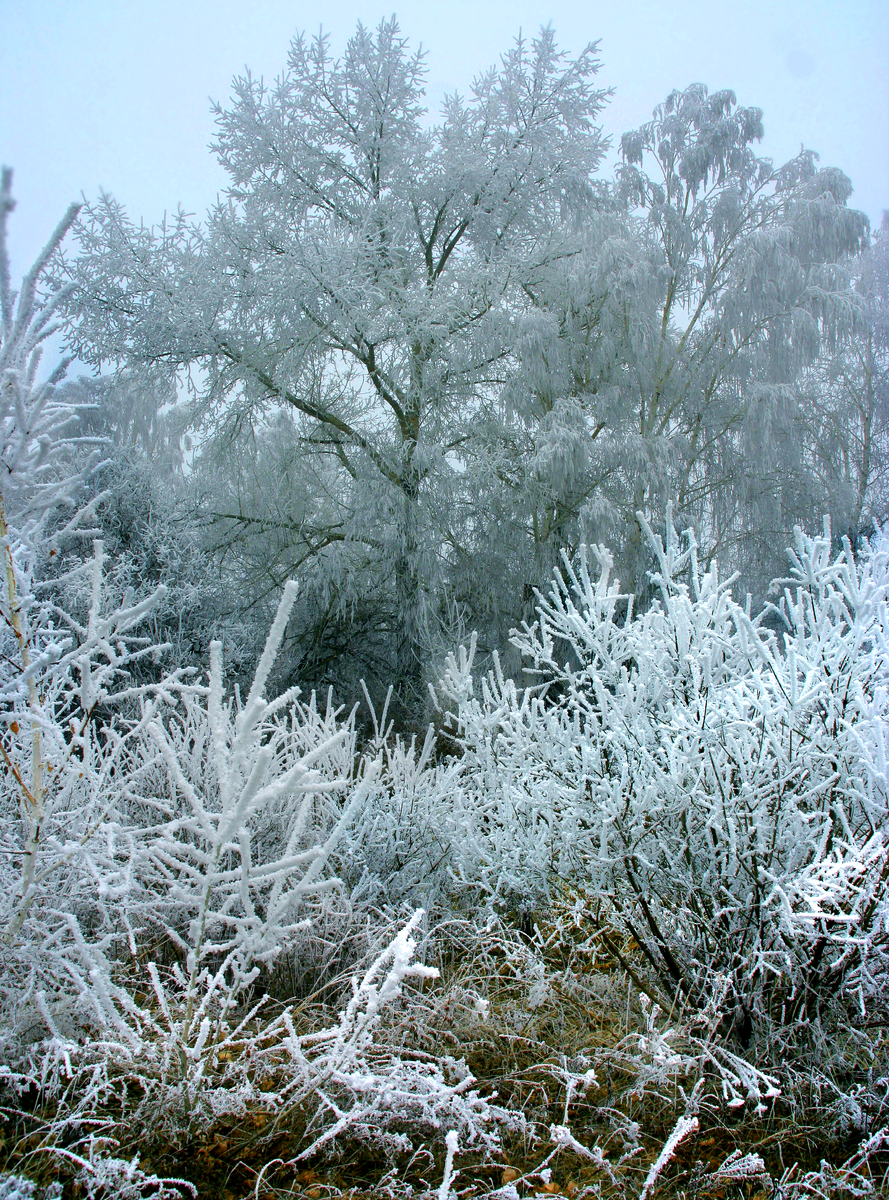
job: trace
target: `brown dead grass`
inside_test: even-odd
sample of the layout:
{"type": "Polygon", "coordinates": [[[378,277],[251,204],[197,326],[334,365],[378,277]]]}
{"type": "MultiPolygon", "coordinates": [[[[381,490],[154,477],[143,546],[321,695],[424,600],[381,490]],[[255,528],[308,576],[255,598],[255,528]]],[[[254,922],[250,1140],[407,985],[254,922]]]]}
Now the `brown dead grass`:
{"type": "MultiPolygon", "coordinates": [[[[466,920],[442,925],[421,952],[442,971],[439,983],[414,988],[386,1017],[380,1036],[410,1050],[465,1058],[482,1094],[524,1118],[524,1127],[503,1134],[501,1153],[492,1156],[468,1147],[457,1158],[456,1196],[469,1200],[509,1186],[521,1197],[563,1196],[570,1200],[626,1200],[638,1196],[648,1170],[682,1112],[693,1081],[677,1080],[672,1088],[646,1092],[616,1058],[603,1069],[603,1051],[613,1049],[643,1021],[638,994],[597,939],[556,911],[529,936],[502,924],[482,932],[466,920]],[[553,1149],[549,1127],[565,1123],[582,1146],[601,1149],[612,1164],[610,1172],[575,1151],[561,1150],[548,1161],[551,1175],[539,1171],[553,1149]],[[566,1112],[566,1081],[594,1068],[596,1081],[573,1096],[566,1112]],[[634,1126],[639,1126],[638,1149],[630,1154],[634,1126]]],[[[413,1151],[386,1156],[364,1142],[340,1138],[331,1156],[298,1162],[312,1110],[295,1111],[282,1124],[257,1107],[241,1120],[223,1119],[193,1138],[174,1138],[129,1126],[112,1112],[103,1114],[124,1158],[138,1154],[144,1171],[194,1182],[201,1200],[313,1200],[374,1197],[404,1198],[433,1193],[442,1184],[444,1130],[411,1130],[413,1151]]],[[[653,1194],[664,1200],[764,1200],[774,1189],[761,1180],[727,1185],[706,1181],[734,1151],[759,1153],[775,1180],[795,1162],[800,1173],[817,1166],[823,1158],[841,1163],[855,1148],[856,1138],[832,1138],[820,1115],[780,1100],[765,1114],[726,1109],[705,1092],[699,1113],[700,1129],[682,1143],[653,1194]]],[[[33,1103],[10,1106],[0,1133],[0,1161],[6,1170],[23,1174],[44,1185],[57,1176],[64,1181],[66,1200],[81,1200],[71,1172],[45,1142],[53,1111],[33,1096],[33,1103]]],[[[330,997],[325,1005],[303,999],[298,1018],[305,1029],[331,1018],[330,997]]],[[[870,1168],[875,1172],[889,1165],[877,1158],[870,1168]]]]}

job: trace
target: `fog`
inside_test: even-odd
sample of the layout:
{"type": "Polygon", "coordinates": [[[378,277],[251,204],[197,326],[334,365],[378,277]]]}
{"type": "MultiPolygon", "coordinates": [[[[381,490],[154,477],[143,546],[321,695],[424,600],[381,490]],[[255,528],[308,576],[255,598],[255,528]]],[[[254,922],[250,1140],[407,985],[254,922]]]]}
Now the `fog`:
{"type": "MultiPolygon", "coordinates": [[[[152,223],[179,204],[200,216],[224,184],[224,175],[206,148],[214,134],[210,100],[228,101],[231,78],[245,68],[271,79],[283,68],[290,39],[297,30],[318,31],[320,9],[303,1],[259,0],[249,6],[229,0],[159,0],[151,5],[113,5],[104,0],[0,0],[0,161],[13,167],[18,208],[12,227],[13,278],[27,267],[69,202],[107,189],[125,204],[130,214],[152,223]]],[[[527,37],[551,21],[565,50],[576,52],[589,41],[600,40],[601,85],[615,90],[602,122],[614,137],[642,123],[670,90],[696,82],[736,91],[739,102],[764,109],[766,135],[761,151],[783,162],[804,145],[820,152],[823,163],[841,167],[856,186],[852,201],[877,225],[889,196],[889,7],[881,0],[782,0],[778,3],[692,0],[680,6],[632,0],[620,6],[563,0],[491,0],[482,5],[459,0],[445,6],[406,0],[396,9],[404,36],[428,50],[428,97],[433,110],[447,91],[467,91],[475,74],[497,61],[521,28],[527,37]]],[[[391,12],[390,4],[333,0],[320,13],[335,50],[341,50],[359,20],[372,27],[391,12]]]]}

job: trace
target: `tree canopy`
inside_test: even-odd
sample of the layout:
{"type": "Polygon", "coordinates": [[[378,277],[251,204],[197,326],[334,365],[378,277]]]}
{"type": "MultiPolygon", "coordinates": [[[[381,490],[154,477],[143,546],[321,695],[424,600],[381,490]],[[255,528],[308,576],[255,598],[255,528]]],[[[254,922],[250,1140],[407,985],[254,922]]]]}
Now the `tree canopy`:
{"type": "Polygon", "coordinates": [[[229,191],[201,229],[180,216],[156,231],[134,226],[108,197],[90,210],[83,225],[84,254],[72,265],[78,289],[76,350],[86,361],[178,370],[201,366],[195,385],[198,418],[229,440],[247,427],[259,436],[273,409],[285,413],[278,437],[289,439],[302,479],[277,515],[243,508],[231,495],[214,511],[243,529],[256,520],[290,528],[294,550],[284,568],[308,553],[336,585],[339,604],[369,585],[380,594],[377,618],[390,626],[399,680],[416,678],[433,614],[436,584],[448,552],[441,515],[458,483],[464,445],[481,408],[492,411],[512,347],[514,318],[542,271],[567,253],[564,209],[591,205],[604,141],[594,121],[604,96],[593,84],[597,62],[592,45],[573,60],[558,50],[551,29],[530,44],[520,40],[497,68],[478,77],[470,99],[448,98],[439,124],[424,124],[424,59],[409,52],[393,18],[371,33],[360,26],[341,59],[331,58],[327,37],[294,40],[286,70],[271,89],[248,75],[236,80],[232,107],[217,110],[217,154],[231,177],[229,191]]]}
{"type": "MultiPolygon", "coordinates": [[[[596,47],[568,57],[548,27],[532,43],[519,38],[497,66],[478,77],[468,98],[447,97],[437,122],[426,111],[424,56],[411,52],[393,17],[372,32],[360,26],[338,59],[325,36],[294,39],[285,71],[271,86],[247,74],[236,79],[230,106],[216,106],[216,152],[229,177],[228,188],[202,225],[180,213],[154,228],[134,224],[110,195],[86,209],[79,222],[80,254],[69,262],[73,350],[96,367],[112,365],[159,393],[187,379],[199,445],[191,483],[201,519],[245,595],[258,604],[296,572],[304,585],[292,624],[299,648],[293,670],[312,679],[392,678],[407,707],[421,703],[424,671],[462,631],[477,628],[487,649],[502,646],[565,548],[607,537],[629,589],[643,601],[649,564],[638,512],[655,521],[668,501],[697,532],[702,552],[743,570],[759,595],[777,571],[793,526],[816,506],[839,518],[857,471],[855,522],[870,521],[871,479],[884,469],[884,432],[861,434],[840,482],[813,407],[812,386],[873,328],[873,315],[852,264],[869,243],[867,218],[848,206],[851,183],[807,150],[779,168],[753,150],[763,131],[762,112],[698,84],[670,95],[644,127],[624,135],[615,180],[598,176],[606,142],[596,121],[607,94],[596,86],[596,47]]],[[[854,401],[833,387],[839,413],[854,401]]]]}
{"type": "Polygon", "coordinates": [[[889,1005],[889,530],[884,529],[889,471],[888,226],[872,239],[844,176],[805,151],[780,169],[755,153],[762,114],[700,84],[671,94],[642,129],[625,135],[615,180],[601,180],[595,47],[566,57],[549,30],[515,48],[433,122],[424,108],[422,55],[411,54],[394,21],[358,31],[339,60],[323,38],[295,40],[286,71],[272,88],[245,76],[218,117],[217,150],[231,183],[206,220],[135,226],[112,198],[67,213],[16,294],[6,248],[12,172],[0,177],[0,1093],[6,1131],[0,1199],[58,1200],[63,1188],[5,1175],[10,1165],[95,1200],[210,1194],[426,1195],[444,1151],[440,1200],[452,1196],[458,1154],[470,1154],[459,1194],[489,1198],[526,1189],[643,1200],[664,1184],[673,1194],[874,1195],[885,1164],[889,1005]],[[40,354],[61,319],[80,358],[109,371],[63,384],[67,360],[43,379],[40,354]],[[678,1144],[703,1126],[732,1150],[670,1165],[678,1144]],[[818,1171],[784,1167],[792,1148],[826,1153],[818,1171]],[[765,602],[784,545],[792,568],[765,602]],[[822,536],[786,530],[824,513],[822,536]],[[60,254],[72,230],[81,253],[60,254]]]}

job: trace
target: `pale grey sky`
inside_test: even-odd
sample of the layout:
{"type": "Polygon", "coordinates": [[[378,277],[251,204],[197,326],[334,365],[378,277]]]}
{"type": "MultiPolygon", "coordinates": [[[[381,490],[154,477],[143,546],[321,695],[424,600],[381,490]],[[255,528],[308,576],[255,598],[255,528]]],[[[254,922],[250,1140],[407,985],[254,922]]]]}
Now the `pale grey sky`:
{"type": "MultiPolygon", "coordinates": [[[[179,204],[201,216],[224,183],[224,175],[206,149],[214,131],[208,97],[227,101],[232,76],[248,65],[255,74],[273,78],[283,67],[290,38],[297,29],[330,31],[334,50],[340,51],[359,20],[374,26],[393,9],[392,0],[328,0],[324,5],[289,0],[0,0],[0,161],[13,167],[18,208],[10,223],[14,278],[25,270],[70,201],[107,189],[125,204],[131,217],[152,223],[179,204]]],[[[603,126],[616,136],[648,119],[654,106],[672,89],[700,80],[712,90],[730,86],[741,103],[762,107],[767,134],[760,150],[783,162],[805,145],[848,173],[856,189],[851,201],[877,223],[889,201],[889,0],[626,0],[622,3],[568,0],[404,0],[395,7],[403,34],[428,50],[428,95],[433,109],[446,91],[467,90],[473,76],[494,62],[521,28],[529,36],[551,21],[562,47],[575,52],[590,40],[600,40],[601,84],[615,88],[615,97],[603,114],[603,126]]]]}

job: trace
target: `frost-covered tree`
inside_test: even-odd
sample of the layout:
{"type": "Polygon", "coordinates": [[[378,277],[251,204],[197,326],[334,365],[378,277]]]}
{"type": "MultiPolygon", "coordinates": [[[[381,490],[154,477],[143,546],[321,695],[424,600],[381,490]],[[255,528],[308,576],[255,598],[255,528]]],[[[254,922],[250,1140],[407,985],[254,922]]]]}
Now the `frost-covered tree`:
{"type": "Polygon", "coordinates": [[[81,434],[100,437],[109,449],[113,447],[126,454],[132,453],[149,462],[156,477],[165,479],[182,473],[187,435],[185,431],[185,405],[177,405],[176,392],[163,380],[154,380],[147,372],[137,378],[123,374],[116,377],[81,375],[62,384],[67,399],[77,408],[81,434]]]}
{"type": "MultiPolygon", "coordinates": [[[[723,559],[737,561],[732,549],[763,518],[770,503],[769,479],[786,469],[774,454],[781,444],[771,433],[781,422],[796,374],[824,348],[834,349],[864,318],[843,259],[866,246],[868,224],[865,215],[847,207],[852,185],[838,169],[818,169],[816,155],[805,151],[779,169],[755,154],[751,145],[763,135],[761,110],[737,106],[734,95],[696,86],[670,96],[656,111],[652,123],[622,137],[621,194],[630,210],[640,209],[662,273],[650,352],[629,366],[641,399],[637,407],[639,436],[652,446],[665,441],[674,457],[676,512],[694,519],[709,552],[721,547],[723,559]]],[[[636,511],[671,498],[642,474],[634,488],[636,511]]],[[[784,537],[774,549],[783,553],[784,537]]]]}
{"type": "MultiPolygon", "coordinates": [[[[155,229],[134,226],[111,197],[90,208],[79,226],[83,253],[70,267],[77,286],[75,347],[85,361],[190,371],[200,417],[215,435],[233,437],[264,428],[282,408],[291,415],[305,485],[294,490],[289,513],[296,558],[309,550],[346,612],[364,575],[376,576],[377,624],[388,630],[397,681],[410,692],[419,682],[424,648],[435,625],[434,587],[450,548],[440,517],[466,480],[461,453],[472,421],[483,409],[496,422],[495,396],[512,343],[514,318],[542,271],[565,253],[563,211],[587,203],[604,142],[594,121],[604,97],[592,84],[597,64],[592,45],[571,59],[558,50],[550,28],[530,44],[520,38],[497,66],[478,77],[468,100],[449,96],[437,124],[426,120],[423,55],[410,53],[393,18],[371,33],[360,25],[341,59],[332,58],[326,36],[293,41],[286,70],[271,87],[247,74],[235,80],[232,107],[218,107],[216,151],[231,180],[225,195],[201,228],[180,215],[155,229]]],[[[237,529],[265,516],[229,500],[224,516],[237,529]]]]}
{"type": "MultiPolygon", "coordinates": [[[[107,559],[105,587],[118,598],[130,589],[136,598],[142,599],[162,584],[167,590],[145,619],[144,631],[158,644],[167,644],[168,650],[142,663],[142,680],[158,679],[173,665],[203,669],[208,644],[217,636],[225,640],[227,664],[231,677],[248,686],[280,589],[257,620],[242,613],[234,614],[236,590],[206,550],[191,494],[182,408],[168,390],[152,388],[150,377],[80,376],[59,386],[58,397],[76,411],[78,435],[82,445],[71,457],[74,466],[100,442],[102,461],[90,472],[80,495],[81,503],[90,502],[93,533],[102,539],[107,559]]],[[[65,583],[65,573],[80,552],[74,545],[47,562],[43,580],[48,590],[57,579],[56,602],[82,614],[88,605],[88,594],[65,583]]]]}
{"type": "MultiPolygon", "coordinates": [[[[427,980],[438,973],[413,962],[420,910],[398,931],[383,924],[341,1010],[325,1028],[302,1032],[288,1006],[264,1020],[262,980],[276,960],[318,940],[311,922],[348,917],[349,894],[334,869],[355,859],[354,829],[372,790],[397,786],[398,774],[377,743],[368,757],[357,753],[355,722],[290,690],[268,699],[267,684],[297,591],[288,583],[248,692],[225,695],[222,643],[213,642],[206,685],[173,669],[148,685],[137,678],[141,660],[163,650],[144,635],[145,620],[164,594],[117,596],[101,540],[53,574],[54,560],[90,528],[102,498],[90,493],[91,462],[81,459],[85,414],[59,385],[66,363],[41,380],[40,353],[66,295],[52,287],[47,266],[77,214],[71,208],[16,294],[11,288],[5,229],[11,207],[11,172],[3,171],[0,194],[0,807],[0,1082],[5,1112],[15,1115],[22,1092],[41,1096],[41,1152],[73,1156],[97,1187],[116,1188],[126,1163],[107,1157],[113,1130],[181,1134],[257,1103],[280,1122],[306,1107],[317,1110],[307,1126],[319,1146],[353,1125],[375,1137],[395,1119],[455,1128],[491,1144],[496,1113],[474,1090],[472,1077],[428,1056],[382,1051],[377,1039],[381,1015],[412,975],[427,980]]],[[[135,1192],[148,1181],[135,1158],[125,1176],[135,1192]]]]}
{"type": "Polygon", "coordinates": [[[833,352],[822,356],[800,380],[798,404],[805,415],[802,452],[811,473],[817,506],[832,514],[834,527],[857,545],[889,516],[889,215],[884,214],[882,227],[855,265],[854,282],[856,297],[865,307],[865,318],[857,332],[833,352]]]}
{"type": "Polygon", "coordinates": [[[811,415],[800,408],[797,386],[803,369],[822,356],[830,357],[868,325],[867,305],[853,283],[849,258],[867,245],[867,218],[847,205],[852,185],[837,169],[822,169],[808,150],[778,169],[754,152],[763,131],[761,110],[737,105],[734,93],[694,85],[659,105],[651,122],[623,136],[615,193],[618,209],[587,225],[583,251],[544,280],[523,342],[524,372],[516,380],[525,400],[534,470],[520,479],[535,547],[555,534],[554,550],[590,537],[609,539],[630,589],[644,588],[650,560],[636,515],[641,510],[655,520],[668,501],[699,531],[702,552],[749,571],[757,558],[772,557],[761,572],[775,575],[795,521],[811,520],[810,462],[800,450],[811,415]]]}

